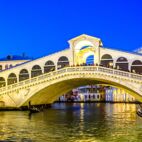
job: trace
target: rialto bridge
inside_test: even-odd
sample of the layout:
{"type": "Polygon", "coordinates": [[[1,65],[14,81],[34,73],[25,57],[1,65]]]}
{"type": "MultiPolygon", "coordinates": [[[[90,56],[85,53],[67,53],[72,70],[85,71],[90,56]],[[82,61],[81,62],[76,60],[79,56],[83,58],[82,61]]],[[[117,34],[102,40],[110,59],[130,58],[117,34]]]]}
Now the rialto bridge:
{"type": "Polygon", "coordinates": [[[85,85],[94,84],[101,84],[109,86],[112,86],[123,89],[127,92],[135,97],[138,101],[142,101],[142,56],[141,54],[125,52],[103,47],[101,39],[86,35],[82,35],[69,40],[69,48],[59,52],[43,57],[39,58],[35,60],[24,60],[17,63],[19,64],[15,64],[16,61],[9,57],[4,61],[0,61],[1,72],[0,73],[0,107],[15,107],[28,106],[29,101],[33,105],[46,104],[50,104],[54,102],[59,96],[77,87],[85,85]]]}

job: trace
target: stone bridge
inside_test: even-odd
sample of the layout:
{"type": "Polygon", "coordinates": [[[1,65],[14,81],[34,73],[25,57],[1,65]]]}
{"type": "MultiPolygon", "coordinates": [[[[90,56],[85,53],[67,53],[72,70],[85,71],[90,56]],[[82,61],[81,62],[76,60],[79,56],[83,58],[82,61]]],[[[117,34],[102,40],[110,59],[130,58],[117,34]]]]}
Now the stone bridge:
{"type": "Polygon", "coordinates": [[[74,67],[66,67],[62,69],[56,70],[58,71],[53,71],[49,73],[43,74],[37,77],[31,78],[24,81],[7,86],[0,89],[0,98],[5,104],[5,106],[10,107],[15,107],[28,106],[29,101],[33,104],[31,105],[49,104],[53,103],[58,97],[69,91],[74,88],[84,85],[93,84],[101,84],[113,86],[121,88],[125,90],[135,97],[137,100],[142,101],[142,75],[138,75],[136,74],[118,70],[99,66],[78,66],[74,67]]]}
{"type": "Polygon", "coordinates": [[[9,55],[6,61],[0,61],[0,107],[16,107],[27,106],[30,100],[32,105],[49,104],[53,103],[59,96],[64,94],[72,89],[83,85],[96,84],[100,84],[113,86],[119,88],[126,90],[129,94],[133,95],[138,101],[142,101],[142,54],[121,51],[103,47],[101,39],[90,36],[84,34],[68,41],[69,43],[69,48],[34,60],[12,61],[9,55]]]}

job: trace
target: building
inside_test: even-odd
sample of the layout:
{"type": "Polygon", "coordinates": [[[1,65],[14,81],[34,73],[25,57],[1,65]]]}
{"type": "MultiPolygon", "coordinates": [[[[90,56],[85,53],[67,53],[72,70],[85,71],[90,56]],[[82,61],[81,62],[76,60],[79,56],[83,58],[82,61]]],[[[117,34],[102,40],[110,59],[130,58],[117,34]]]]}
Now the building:
{"type": "Polygon", "coordinates": [[[106,87],[105,90],[105,101],[108,102],[135,102],[138,100],[134,99],[136,98],[132,96],[128,93],[122,89],[111,87],[106,87]]]}
{"type": "Polygon", "coordinates": [[[122,89],[116,88],[110,86],[94,85],[86,85],[88,86],[84,86],[76,88],[64,95],[59,97],[59,101],[62,102],[93,102],[136,102],[136,99],[132,96],[122,89]]]}
{"type": "Polygon", "coordinates": [[[0,71],[4,70],[9,69],[16,66],[21,65],[21,64],[32,60],[33,59],[26,56],[23,54],[22,56],[16,55],[8,55],[7,57],[1,58],[0,59],[0,71]]]}

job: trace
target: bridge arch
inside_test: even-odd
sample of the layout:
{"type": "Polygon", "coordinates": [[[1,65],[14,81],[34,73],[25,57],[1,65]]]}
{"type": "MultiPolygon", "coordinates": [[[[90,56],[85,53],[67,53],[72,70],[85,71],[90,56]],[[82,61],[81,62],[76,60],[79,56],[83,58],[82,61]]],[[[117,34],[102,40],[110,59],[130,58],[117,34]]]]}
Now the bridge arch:
{"type": "Polygon", "coordinates": [[[5,78],[1,77],[0,78],[0,88],[6,86],[6,83],[5,78]]]}
{"type": "Polygon", "coordinates": [[[49,60],[45,63],[44,69],[44,73],[48,73],[48,72],[56,70],[55,69],[55,65],[53,61],[49,60]]]}
{"type": "Polygon", "coordinates": [[[31,76],[32,78],[38,76],[42,74],[42,70],[40,66],[38,65],[34,65],[32,68],[31,72],[31,76]]]}
{"type": "Polygon", "coordinates": [[[9,85],[16,83],[17,83],[17,77],[15,73],[12,73],[8,76],[7,83],[9,85]]]}
{"type": "Polygon", "coordinates": [[[24,80],[29,79],[29,73],[27,69],[22,69],[19,74],[19,81],[23,81],[24,80]]]}
{"type": "Polygon", "coordinates": [[[131,69],[132,72],[142,74],[142,61],[138,60],[136,60],[132,62],[131,69]]]}
{"type": "Polygon", "coordinates": [[[93,65],[94,63],[94,55],[91,55],[87,56],[86,60],[86,64],[89,65],[93,65]]]}
{"type": "Polygon", "coordinates": [[[128,71],[129,64],[127,58],[123,57],[119,57],[116,62],[116,68],[121,70],[128,71]]]}
{"type": "Polygon", "coordinates": [[[69,59],[65,56],[61,56],[58,60],[57,65],[57,69],[59,69],[63,68],[67,66],[69,66],[69,59]]]}
{"type": "Polygon", "coordinates": [[[104,54],[101,58],[101,65],[105,67],[112,67],[113,65],[113,59],[111,55],[109,54],[104,54]]]}
{"type": "Polygon", "coordinates": [[[29,98],[28,97],[22,105],[27,105],[29,101],[31,101],[33,105],[40,104],[52,103],[60,96],[75,88],[82,86],[96,84],[105,84],[110,86],[114,86],[116,87],[124,90],[133,96],[137,98],[135,99],[142,101],[142,99],[141,92],[133,85],[128,82],[130,82],[128,79],[127,83],[125,79],[116,78],[116,77],[111,75],[110,73],[109,75],[98,73],[98,74],[91,72],[93,73],[86,73],[86,71],[82,72],[82,70],[80,74],[80,72],[76,72],[76,73],[71,72],[68,74],[64,74],[58,75],[58,77],[54,75],[54,79],[51,79],[51,83],[47,82],[47,84],[45,81],[43,85],[41,85],[41,88],[37,88],[35,92],[35,89],[34,92],[31,92],[29,98]]]}
{"type": "Polygon", "coordinates": [[[80,52],[79,51],[88,47],[93,47],[94,46],[93,43],[87,40],[85,40],[78,42],[75,46],[75,48],[76,52],[80,52]]]}

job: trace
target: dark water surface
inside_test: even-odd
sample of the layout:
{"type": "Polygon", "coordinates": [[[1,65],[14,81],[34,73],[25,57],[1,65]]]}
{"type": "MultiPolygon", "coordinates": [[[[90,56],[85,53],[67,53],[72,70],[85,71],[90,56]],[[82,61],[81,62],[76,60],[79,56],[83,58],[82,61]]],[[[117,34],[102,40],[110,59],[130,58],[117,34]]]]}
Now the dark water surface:
{"type": "Polygon", "coordinates": [[[60,104],[56,103],[49,109],[42,112],[33,114],[30,117],[28,111],[10,111],[0,112],[0,140],[6,140],[14,142],[128,142],[142,142],[142,118],[139,118],[136,114],[136,104],[114,104],[94,103],[86,104],[80,103],[68,104],[62,103],[60,104]]]}

